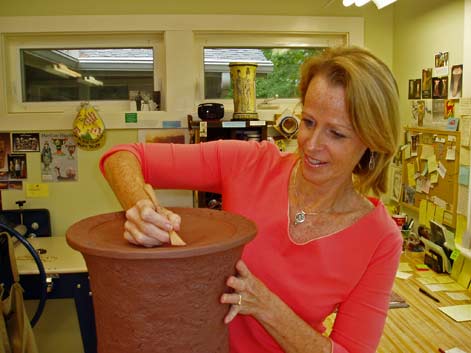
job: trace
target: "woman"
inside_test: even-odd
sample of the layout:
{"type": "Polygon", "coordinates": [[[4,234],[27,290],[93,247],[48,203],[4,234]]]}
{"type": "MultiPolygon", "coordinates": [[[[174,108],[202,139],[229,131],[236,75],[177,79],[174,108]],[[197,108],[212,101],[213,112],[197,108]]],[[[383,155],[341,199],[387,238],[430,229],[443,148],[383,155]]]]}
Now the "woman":
{"type": "Polygon", "coordinates": [[[397,102],[397,86],[388,68],[366,50],[355,48],[328,49],[303,66],[300,88],[303,111],[298,137],[299,151],[294,154],[281,154],[273,144],[267,142],[219,141],[194,145],[139,144],[117,146],[103,157],[101,167],[126,212],[125,238],[132,243],[147,246],[155,246],[169,241],[167,230],[179,230],[180,217],[167,210],[156,213],[144,190],[144,184],[149,183],[156,187],[194,189],[223,193],[223,209],[244,215],[257,223],[259,231],[257,237],[245,247],[242,259],[235,265],[239,275],[228,278],[227,283],[235,292],[222,294],[220,303],[231,304],[225,322],[230,324],[231,353],[286,352],[308,352],[362,353],[375,352],[383,330],[391,290],[401,251],[402,241],[399,231],[378,199],[365,197],[368,191],[385,192],[387,168],[396,150],[400,127],[397,102]],[[323,320],[335,310],[337,315],[330,337],[324,335],[323,320]]]}

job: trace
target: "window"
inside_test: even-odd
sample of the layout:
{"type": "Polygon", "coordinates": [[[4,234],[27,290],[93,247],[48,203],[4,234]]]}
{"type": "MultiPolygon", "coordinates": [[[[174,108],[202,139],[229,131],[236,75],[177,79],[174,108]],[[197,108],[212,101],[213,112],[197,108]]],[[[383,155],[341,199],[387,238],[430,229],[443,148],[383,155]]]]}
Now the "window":
{"type": "Polygon", "coordinates": [[[159,91],[163,74],[163,35],[159,33],[134,33],[126,34],[88,33],[84,34],[35,35],[31,34],[6,36],[6,57],[8,85],[7,94],[7,106],[9,112],[56,112],[74,109],[80,101],[99,101],[100,106],[121,110],[130,110],[130,100],[139,95],[150,102],[161,95],[154,91],[159,91]]]}
{"type": "Polygon", "coordinates": [[[94,48],[92,49],[21,49],[20,54],[22,65],[22,102],[29,102],[70,101],[99,100],[127,100],[136,92],[153,92],[153,48],[94,48]]]}
{"type": "Polygon", "coordinates": [[[299,70],[301,65],[308,57],[318,54],[328,47],[347,43],[347,37],[342,34],[329,34],[309,33],[297,34],[275,33],[198,33],[195,38],[200,50],[200,59],[202,63],[200,80],[201,84],[201,95],[203,100],[226,100],[225,104],[232,100],[232,91],[230,77],[229,62],[252,62],[257,64],[256,79],[256,98],[265,99],[275,98],[292,100],[298,97],[299,70]]]}
{"type": "Polygon", "coordinates": [[[206,99],[219,98],[219,99],[232,98],[232,89],[230,79],[229,62],[249,62],[257,64],[256,79],[255,78],[257,98],[296,98],[298,95],[297,88],[299,81],[300,66],[306,59],[323,51],[324,47],[316,48],[204,48],[204,90],[206,99]]]}

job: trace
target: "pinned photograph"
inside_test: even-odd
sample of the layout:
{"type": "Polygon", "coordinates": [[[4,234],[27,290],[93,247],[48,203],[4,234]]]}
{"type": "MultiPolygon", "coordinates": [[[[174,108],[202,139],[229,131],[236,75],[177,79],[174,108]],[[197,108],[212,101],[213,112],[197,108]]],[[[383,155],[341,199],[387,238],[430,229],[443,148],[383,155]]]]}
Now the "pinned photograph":
{"type": "Polygon", "coordinates": [[[458,104],[458,99],[447,99],[445,100],[444,109],[445,107],[444,114],[444,118],[448,118],[456,116],[455,115],[455,109],[457,102],[458,104]]]}
{"type": "Polygon", "coordinates": [[[429,69],[423,69],[422,72],[422,97],[423,99],[432,98],[432,68],[427,68],[429,69]]]}
{"type": "Polygon", "coordinates": [[[402,169],[399,167],[393,167],[392,172],[392,186],[391,191],[392,189],[392,194],[391,196],[394,201],[398,202],[401,200],[402,186],[402,169]]]}
{"type": "Polygon", "coordinates": [[[159,110],[160,98],[160,91],[157,96],[157,92],[139,91],[129,91],[130,107],[130,111],[154,111],[159,110]]]}
{"type": "Polygon", "coordinates": [[[7,156],[11,151],[10,137],[10,133],[0,133],[0,176],[2,175],[1,171],[3,171],[8,174],[8,161],[7,156]]]}
{"type": "Polygon", "coordinates": [[[10,154],[8,155],[8,159],[9,171],[10,179],[23,179],[27,178],[27,171],[26,154],[10,154]]]}
{"type": "Polygon", "coordinates": [[[12,133],[13,152],[39,152],[39,133],[12,133]]]}
{"type": "Polygon", "coordinates": [[[448,75],[448,63],[449,57],[448,52],[438,52],[435,56],[435,64],[433,70],[433,76],[441,76],[448,75]]]}
{"type": "Polygon", "coordinates": [[[53,182],[78,181],[78,176],[77,151],[74,136],[70,133],[42,133],[40,136],[40,146],[41,176],[43,182],[53,182]]]}
{"type": "Polygon", "coordinates": [[[432,98],[435,99],[444,99],[448,98],[448,76],[444,76],[440,77],[433,77],[432,80],[432,98]]]}
{"type": "Polygon", "coordinates": [[[421,79],[416,79],[412,80],[409,80],[409,89],[408,98],[411,99],[420,99],[421,97],[421,79]]]}
{"type": "Polygon", "coordinates": [[[433,100],[432,114],[432,118],[434,123],[438,123],[442,122],[445,118],[445,100],[440,99],[437,99],[433,100]]]}
{"type": "Polygon", "coordinates": [[[415,188],[409,186],[405,186],[403,198],[405,203],[412,204],[412,206],[415,202],[415,192],[416,192],[415,188]]]}
{"type": "Polygon", "coordinates": [[[431,100],[412,100],[411,103],[411,114],[413,125],[420,127],[430,125],[432,121],[432,117],[431,100]]]}
{"type": "Polygon", "coordinates": [[[440,52],[436,54],[435,55],[435,66],[436,68],[443,67],[448,67],[448,52],[440,52]]]}
{"type": "Polygon", "coordinates": [[[452,98],[458,98],[462,97],[462,92],[463,70],[463,65],[454,65],[451,70],[450,91],[449,97],[452,98]]]}

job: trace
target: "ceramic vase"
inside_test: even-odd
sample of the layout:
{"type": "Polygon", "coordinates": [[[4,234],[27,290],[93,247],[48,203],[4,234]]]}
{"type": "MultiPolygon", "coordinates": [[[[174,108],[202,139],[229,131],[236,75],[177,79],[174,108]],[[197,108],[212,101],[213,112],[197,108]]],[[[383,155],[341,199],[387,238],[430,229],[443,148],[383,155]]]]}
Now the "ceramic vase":
{"type": "Polygon", "coordinates": [[[233,97],[234,107],[233,120],[258,120],[258,115],[256,111],[256,97],[255,80],[257,64],[253,63],[242,63],[234,62],[229,64],[230,68],[231,83],[233,90],[233,97]]]}
{"type": "Polygon", "coordinates": [[[119,212],[94,216],[75,223],[67,230],[67,240],[70,246],[83,254],[89,271],[97,331],[97,348],[99,353],[153,353],[157,352],[176,353],[229,353],[227,325],[222,322],[230,307],[220,303],[220,295],[230,290],[224,283],[230,275],[235,274],[235,264],[241,256],[244,245],[256,235],[256,227],[254,223],[241,216],[222,211],[193,208],[176,208],[171,209],[182,217],[180,236],[188,245],[179,247],[167,246],[148,248],[132,245],[123,239],[124,212],[119,212]]]}

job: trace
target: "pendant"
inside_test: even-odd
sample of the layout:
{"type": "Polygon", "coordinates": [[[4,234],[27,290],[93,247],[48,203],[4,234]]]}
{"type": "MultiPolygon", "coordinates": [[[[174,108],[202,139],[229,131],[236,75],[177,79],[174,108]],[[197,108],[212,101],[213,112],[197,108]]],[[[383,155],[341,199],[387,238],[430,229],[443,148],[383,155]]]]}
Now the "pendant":
{"type": "Polygon", "coordinates": [[[306,215],[304,211],[302,210],[295,214],[295,218],[294,225],[297,225],[303,223],[305,220],[305,215],[306,215]]]}

